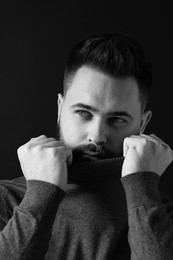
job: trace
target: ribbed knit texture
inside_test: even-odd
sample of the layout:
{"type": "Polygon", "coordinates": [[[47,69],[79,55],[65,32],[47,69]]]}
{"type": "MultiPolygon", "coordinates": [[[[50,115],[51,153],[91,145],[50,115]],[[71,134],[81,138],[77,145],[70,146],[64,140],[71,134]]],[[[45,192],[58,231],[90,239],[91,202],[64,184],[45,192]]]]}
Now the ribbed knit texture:
{"type": "Polygon", "coordinates": [[[56,186],[47,182],[32,180],[26,182],[23,177],[12,181],[6,180],[0,182],[0,227],[2,231],[0,233],[0,259],[6,260],[11,259],[17,260],[21,259],[80,260],[142,260],[155,260],[172,259],[173,253],[173,230],[172,225],[173,205],[170,200],[165,200],[163,206],[158,188],[159,177],[154,173],[148,172],[134,173],[121,179],[121,170],[123,162],[123,158],[116,158],[83,163],[77,163],[68,166],[68,183],[65,188],[65,192],[56,186]]]}

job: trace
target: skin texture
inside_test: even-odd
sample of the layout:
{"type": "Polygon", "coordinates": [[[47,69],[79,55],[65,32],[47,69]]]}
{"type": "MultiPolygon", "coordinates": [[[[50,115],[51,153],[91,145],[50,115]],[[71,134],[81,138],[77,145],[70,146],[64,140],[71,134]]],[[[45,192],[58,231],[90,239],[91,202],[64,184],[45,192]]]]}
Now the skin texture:
{"type": "Polygon", "coordinates": [[[83,66],[77,72],[70,87],[65,96],[59,95],[58,102],[59,111],[58,116],[58,121],[60,121],[61,133],[61,137],[66,145],[72,148],[81,145],[85,145],[89,143],[94,143],[103,146],[115,154],[115,156],[123,156],[123,142],[124,138],[133,134],[137,135],[140,131],[142,133],[150,119],[151,115],[151,111],[142,112],[141,105],[139,98],[139,92],[137,83],[135,79],[131,78],[116,79],[109,76],[89,67],[83,66]],[[76,104],[81,104],[91,106],[88,109],[76,104]]]}
{"type": "Polygon", "coordinates": [[[84,66],[77,71],[65,96],[58,94],[58,122],[60,126],[61,134],[60,142],[53,138],[48,138],[44,135],[32,139],[18,149],[18,156],[23,173],[27,180],[34,179],[49,182],[63,189],[67,182],[68,175],[67,172],[67,163],[72,161],[72,149],[81,146],[99,146],[104,148],[115,156],[125,156],[122,169],[122,177],[138,172],[145,171],[151,171],[157,173],[160,177],[173,159],[173,152],[170,147],[155,135],[144,135],[143,133],[151,117],[151,111],[143,111],[139,97],[139,91],[137,83],[135,79],[130,77],[121,79],[113,78],[92,68],[84,66]]]}
{"type": "Polygon", "coordinates": [[[57,140],[53,138],[48,138],[44,135],[40,136],[32,139],[28,142],[20,147],[19,147],[17,151],[19,160],[21,165],[21,168],[27,181],[31,179],[45,181],[55,185],[63,189],[67,182],[67,160],[71,161],[71,150],[64,146],[63,142],[57,140]]]}

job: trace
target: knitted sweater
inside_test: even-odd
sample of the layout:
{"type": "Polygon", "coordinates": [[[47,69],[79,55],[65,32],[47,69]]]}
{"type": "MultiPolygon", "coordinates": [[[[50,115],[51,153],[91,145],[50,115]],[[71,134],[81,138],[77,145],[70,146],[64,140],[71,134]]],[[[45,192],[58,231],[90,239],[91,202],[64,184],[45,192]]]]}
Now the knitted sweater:
{"type": "Polygon", "coordinates": [[[73,164],[68,167],[68,183],[64,191],[58,187],[47,182],[35,180],[25,181],[24,177],[12,180],[0,180],[0,259],[4,260],[13,259],[48,259],[52,260],[56,259],[63,260],[105,260],[109,259],[124,260],[128,259],[137,260],[173,259],[173,204],[168,198],[161,198],[158,187],[159,177],[155,173],[149,172],[134,173],[122,178],[121,177],[122,158],[117,158],[84,163],[73,164]]]}

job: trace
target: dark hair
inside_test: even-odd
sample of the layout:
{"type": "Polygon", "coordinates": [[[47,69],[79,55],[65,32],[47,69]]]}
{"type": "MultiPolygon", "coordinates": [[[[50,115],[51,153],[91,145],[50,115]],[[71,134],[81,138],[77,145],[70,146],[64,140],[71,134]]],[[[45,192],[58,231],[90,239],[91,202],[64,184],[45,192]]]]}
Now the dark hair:
{"type": "Polygon", "coordinates": [[[67,91],[71,81],[79,68],[84,65],[89,66],[109,75],[115,78],[131,77],[135,78],[138,84],[140,93],[140,98],[145,107],[147,105],[152,84],[152,72],[151,63],[149,57],[148,57],[144,48],[140,43],[133,40],[123,35],[112,33],[114,34],[107,34],[99,36],[94,36],[87,39],[81,42],[75,46],[69,55],[66,66],[64,76],[64,96],[67,91]]]}

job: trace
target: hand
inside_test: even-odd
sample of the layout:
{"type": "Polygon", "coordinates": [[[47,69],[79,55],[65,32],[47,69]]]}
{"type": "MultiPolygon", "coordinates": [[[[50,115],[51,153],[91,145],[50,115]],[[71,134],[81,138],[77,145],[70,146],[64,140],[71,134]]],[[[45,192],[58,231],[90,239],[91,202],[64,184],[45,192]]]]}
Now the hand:
{"type": "Polygon", "coordinates": [[[149,171],[154,172],[161,176],[173,159],[173,152],[170,147],[154,134],[148,135],[140,134],[142,135],[136,136],[138,135],[133,135],[124,139],[124,141],[123,152],[125,157],[122,169],[122,177],[132,173],[139,172],[149,171]]]}
{"type": "Polygon", "coordinates": [[[72,154],[71,150],[65,147],[62,141],[58,141],[53,138],[47,138],[44,134],[36,138],[32,138],[29,142],[18,148],[17,152],[18,156],[24,176],[28,180],[32,179],[44,181],[54,184],[58,186],[63,189],[67,182],[67,161],[72,161],[72,154]]]}

